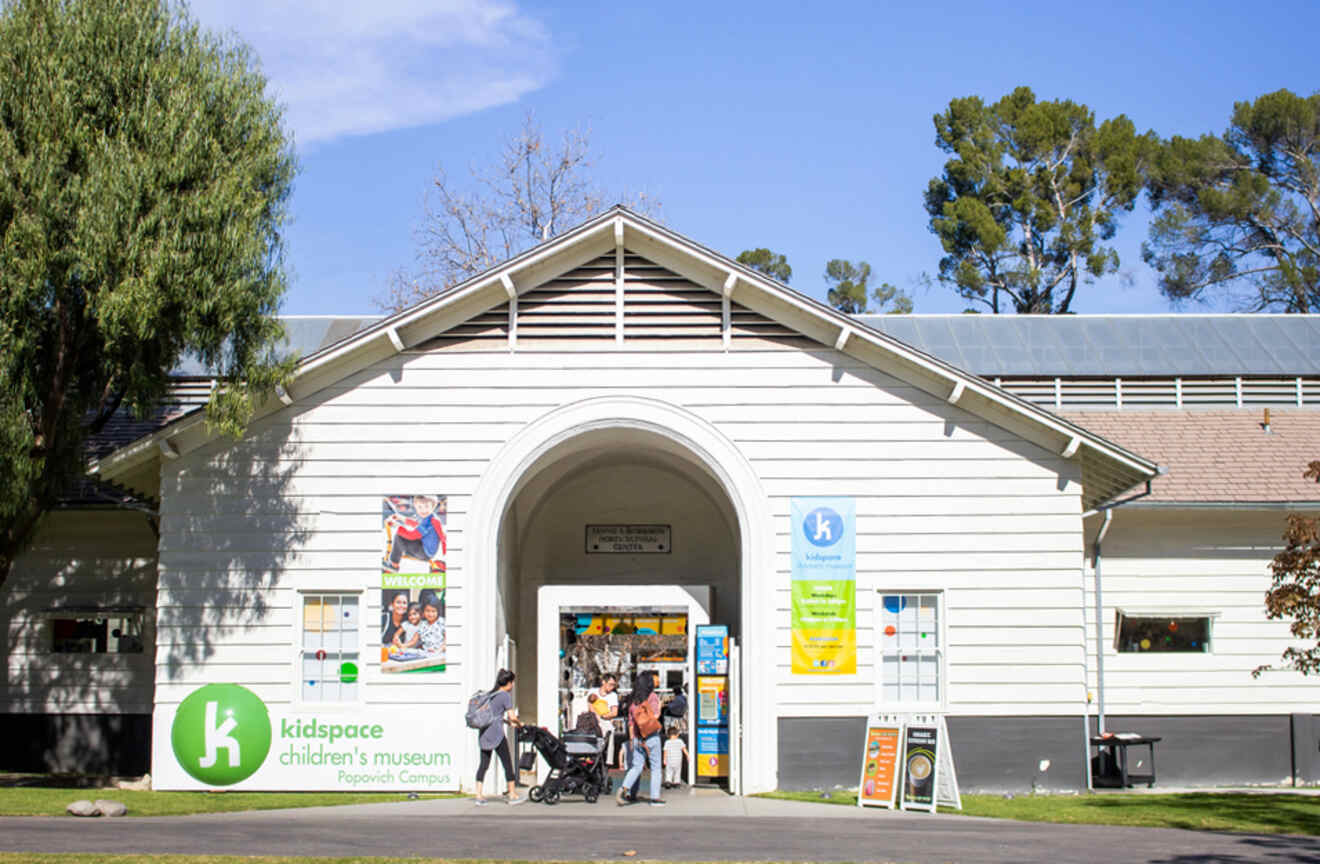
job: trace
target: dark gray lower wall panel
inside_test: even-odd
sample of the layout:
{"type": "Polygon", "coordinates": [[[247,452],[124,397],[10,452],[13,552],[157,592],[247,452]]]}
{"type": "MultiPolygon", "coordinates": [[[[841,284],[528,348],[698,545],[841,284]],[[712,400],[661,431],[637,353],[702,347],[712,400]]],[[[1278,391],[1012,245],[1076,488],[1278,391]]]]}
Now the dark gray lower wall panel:
{"type": "Polygon", "coordinates": [[[1073,790],[1086,788],[1085,733],[1081,717],[975,717],[947,716],[947,722],[959,785],[962,791],[1028,791],[1035,784],[1040,790],[1073,790]],[[1042,762],[1049,762],[1045,770],[1040,770],[1042,762]]]}
{"type": "MultiPolygon", "coordinates": [[[[1320,781],[1320,717],[1309,715],[1108,716],[1107,729],[1162,737],[1155,750],[1157,786],[1177,785],[1277,784],[1289,782],[1295,764],[1299,783],[1320,781]]],[[[963,791],[1028,791],[1034,786],[1052,791],[1085,788],[1084,734],[1081,717],[982,717],[948,716],[948,725],[959,783],[963,791]],[[1046,771],[1038,770],[1045,759],[1050,763],[1046,771]]],[[[779,787],[787,790],[857,785],[866,721],[864,717],[824,718],[779,718],[779,787]]],[[[1146,747],[1130,750],[1131,770],[1145,772],[1146,747]]]]}
{"type": "Polygon", "coordinates": [[[805,718],[781,717],[778,723],[778,781],[780,789],[830,788],[834,786],[857,787],[861,769],[860,759],[865,737],[866,717],[805,718]]]}
{"type": "Polygon", "coordinates": [[[1293,749],[1294,775],[1298,784],[1314,785],[1320,783],[1320,715],[1300,714],[1293,714],[1290,719],[1292,731],[1293,749]]]}
{"type": "Polygon", "coordinates": [[[1156,747],[1157,783],[1161,785],[1178,784],[1202,785],[1245,784],[1276,784],[1289,782],[1292,772],[1291,719],[1288,715],[1122,716],[1106,717],[1106,729],[1116,732],[1130,731],[1164,738],[1156,747]]]}
{"type": "Polygon", "coordinates": [[[101,715],[47,714],[0,714],[0,740],[7,742],[0,750],[0,769],[11,771],[77,773],[129,776],[145,774],[149,771],[151,744],[151,714],[101,715]]]}

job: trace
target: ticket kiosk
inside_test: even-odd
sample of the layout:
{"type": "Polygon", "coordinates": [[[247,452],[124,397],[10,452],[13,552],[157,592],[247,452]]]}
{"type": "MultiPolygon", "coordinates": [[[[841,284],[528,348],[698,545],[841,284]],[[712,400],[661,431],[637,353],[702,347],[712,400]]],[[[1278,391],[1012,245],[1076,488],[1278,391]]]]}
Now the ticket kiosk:
{"type": "Polygon", "coordinates": [[[726,785],[730,774],[730,642],[727,625],[707,625],[695,628],[695,682],[696,698],[694,714],[696,775],[695,781],[726,785]]]}

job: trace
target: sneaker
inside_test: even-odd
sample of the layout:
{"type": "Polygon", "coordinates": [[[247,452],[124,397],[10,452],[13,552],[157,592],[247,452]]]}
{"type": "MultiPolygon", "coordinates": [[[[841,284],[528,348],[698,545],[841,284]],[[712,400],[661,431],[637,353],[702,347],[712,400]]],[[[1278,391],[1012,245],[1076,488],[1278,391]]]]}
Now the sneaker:
{"type": "Polygon", "coordinates": [[[627,799],[627,791],[625,787],[620,786],[615,795],[616,803],[620,806],[625,806],[629,803],[627,799]]]}
{"type": "Polygon", "coordinates": [[[666,801],[659,799],[652,799],[650,802],[650,806],[655,807],[659,807],[666,806],[666,801]]]}
{"type": "Polygon", "coordinates": [[[476,806],[485,806],[489,802],[484,798],[477,798],[474,802],[476,806]]]}
{"type": "Polygon", "coordinates": [[[507,799],[508,806],[514,806],[519,805],[524,803],[528,799],[520,796],[507,799]]]}

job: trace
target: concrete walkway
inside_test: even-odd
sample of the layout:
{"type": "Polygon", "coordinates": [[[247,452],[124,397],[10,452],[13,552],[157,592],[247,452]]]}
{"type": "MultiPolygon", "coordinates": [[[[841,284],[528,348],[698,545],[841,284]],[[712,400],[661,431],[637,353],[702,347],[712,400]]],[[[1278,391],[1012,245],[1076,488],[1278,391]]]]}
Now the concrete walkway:
{"type": "Polygon", "coordinates": [[[573,798],[555,806],[527,803],[514,808],[497,801],[480,808],[470,799],[426,800],[383,804],[138,819],[0,818],[0,850],[43,852],[195,853],[202,854],[624,860],[629,858],[700,861],[742,860],[950,862],[1149,862],[1153,864],[1288,862],[1320,863],[1320,843],[1313,837],[1240,835],[1172,830],[1027,823],[940,814],[909,813],[754,798],[737,799],[715,792],[678,792],[663,809],[638,804],[622,808],[604,799],[592,806],[573,798]]]}

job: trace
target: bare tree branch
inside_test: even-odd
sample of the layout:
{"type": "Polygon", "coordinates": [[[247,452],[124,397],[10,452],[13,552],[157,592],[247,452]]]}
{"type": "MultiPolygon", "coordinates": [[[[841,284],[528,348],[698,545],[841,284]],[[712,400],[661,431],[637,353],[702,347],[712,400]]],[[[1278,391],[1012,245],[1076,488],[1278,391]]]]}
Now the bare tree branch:
{"type": "MultiPolygon", "coordinates": [[[[520,130],[501,144],[496,164],[469,168],[468,184],[454,183],[442,167],[438,169],[425,201],[422,222],[415,231],[417,250],[414,268],[395,273],[385,295],[376,299],[377,306],[397,311],[450,288],[538,244],[548,240],[603,210],[607,199],[591,175],[595,167],[588,128],[569,129],[557,144],[547,144],[538,122],[530,112],[525,115],[520,130]]],[[[639,195],[617,199],[634,209],[654,216],[660,205],[655,199],[639,195]]]]}

